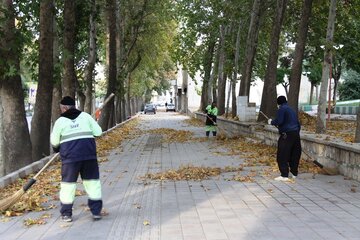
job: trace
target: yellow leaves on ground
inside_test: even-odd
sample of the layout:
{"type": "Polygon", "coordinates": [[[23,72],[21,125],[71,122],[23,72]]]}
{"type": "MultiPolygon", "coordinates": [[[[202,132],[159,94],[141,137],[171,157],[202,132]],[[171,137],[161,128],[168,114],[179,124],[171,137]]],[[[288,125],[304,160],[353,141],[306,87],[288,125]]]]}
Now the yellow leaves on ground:
{"type": "Polygon", "coordinates": [[[163,142],[170,143],[176,142],[181,143],[186,142],[192,140],[193,133],[191,131],[181,130],[177,130],[169,128],[159,128],[155,129],[152,129],[147,131],[148,133],[153,134],[158,134],[163,136],[163,142]]]}
{"type": "MultiPolygon", "coordinates": [[[[47,170],[44,174],[40,175],[38,179],[34,185],[23,195],[17,203],[12,206],[9,210],[4,213],[5,216],[17,216],[21,215],[25,212],[30,211],[41,211],[49,209],[54,208],[54,205],[50,204],[49,201],[57,197],[59,187],[60,177],[60,164],[61,163],[57,162],[55,167],[47,170]]],[[[33,175],[31,175],[24,179],[19,179],[17,182],[10,185],[3,189],[2,190],[3,195],[3,199],[10,197],[22,187],[33,175]]]]}
{"type": "MultiPolygon", "coordinates": [[[[328,124],[326,132],[327,135],[338,138],[346,142],[354,142],[355,136],[356,125],[356,121],[340,120],[331,120],[331,121],[326,124],[328,124]]],[[[310,132],[315,133],[316,127],[316,117],[311,116],[308,114],[304,112],[300,111],[299,114],[299,119],[302,125],[303,129],[310,132]]]]}
{"type": "Polygon", "coordinates": [[[149,173],[140,179],[144,180],[148,179],[153,180],[161,180],[159,181],[168,180],[179,181],[183,180],[188,181],[192,180],[193,181],[200,181],[208,179],[211,177],[219,176],[221,173],[236,172],[238,173],[231,178],[228,178],[225,180],[230,181],[251,182],[255,182],[254,177],[256,176],[256,172],[251,172],[247,175],[241,176],[239,172],[243,170],[243,166],[236,167],[232,166],[226,166],[225,168],[213,167],[199,167],[189,165],[185,166],[181,166],[178,170],[171,169],[167,171],[153,174],[149,173]]]}
{"type": "Polygon", "coordinates": [[[181,166],[178,170],[172,170],[172,169],[165,172],[164,172],[153,174],[150,173],[145,175],[145,178],[153,180],[173,180],[177,181],[182,180],[194,180],[198,181],[202,180],[207,179],[212,176],[217,176],[221,173],[221,169],[219,168],[203,167],[197,167],[189,165],[185,166],[181,166]]]}
{"type": "MultiPolygon", "coordinates": [[[[226,155],[238,155],[245,159],[244,167],[249,167],[268,166],[268,168],[261,168],[260,172],[262,176],[270,176],[272,172],[279,172],[276,160],[276,154],[277,150],[276,147],[269,146],[262,143],[252,140],[250,141],[242,137],[238,137],[240,138],[226,139],[217,142],[221,146],[229,150],[221,154],[226,155]]],[[[320,171],[322,170],[309,161],[301,160],[300,162],[299,171],[303,173],[305,172],[316,173],[322,172],[320,171]]]]}
{"type": "Polygon", "coordinates": [[[232,178],[227,180],[230,180],[242,182],[255,182],[255,179],[252,177],[248,175],[244,176],[237,174],[239,175],[236,175],[232,178]]]}
{"type": "Polygon", "coordinates": [[[120,127],[114,129],[110,132],[106,134],[101,137],[96,141],[97,147],[97,152],[99,157],[102,157],[106,155],[108,151],[115,148],[119,146],[123,140],[128,139],[135,137],[142,132],[137,128],[138,122],[138,120],[136,119],[120,127]]]}
{"type": "Polygon", "coordinates": [[[150,225],[150,221],[146,220],[144,220],[143,223],[144,226],[146,226],[150,225]]]}
{"type": "Polygon", "coordinates": [[[46,224],[46,220],[44,219],[47,219],[51,217],[51,214],[44,214],[38,218],[32,219],[34,218],[28,218],[24,220],[24,225],[28,227],[32,226],[33,225],[42,225],[46,224]]]}
{"type": "Polygon", "coordinates": [[[188,119],[182,121],[184,122],[188,125],[194,126],[197,127],[201,127],[205,126],[205,122],[199,119],[195,118],[192,118],[188,119]]]}

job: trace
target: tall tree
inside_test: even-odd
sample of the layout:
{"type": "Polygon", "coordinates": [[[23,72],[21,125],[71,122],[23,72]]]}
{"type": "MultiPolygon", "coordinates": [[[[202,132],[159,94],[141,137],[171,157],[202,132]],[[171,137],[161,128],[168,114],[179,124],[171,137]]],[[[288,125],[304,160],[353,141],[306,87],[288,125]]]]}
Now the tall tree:
{"type": "Polygon", "coordinates": [[[76,36],[75,32],[76,22],[75,12],[76,6],[76,1],[72,0],[65,0],[64,5],[64,50],[63,54],[64,58],[64,70],[63,83],[62,88],[63,86],[62,92],[64,96],[70,96],[75,98],[75,83],[76,79],[75,68],[75,59],[74,61],[75,53],[75,45],[76,41],[75,36],[76,36]]]}
{"type": "Polygon", "coordinates": [[[236,46],[234,56],[235,54],[234,61],[234,68],[233,77],[231,82],[231,86],[232,90],[231,89],[232,97],[232,115],[234,118],[237,114],[236,95],[235,91],[236,89],[237,78],[238,72],[239,59],[240,49],[240,37],[242,26],[242,22],[241,19],[238,25],[238,30],[236,36],[236,46]]]}
{"type": "Polygon", "coordinates": [[[226,80],[224,72],[225,58],[225,37],[227,30],[228,26],[221,25],[220,28],[220,34],[218,52],[219,57],[218,62],[218,89],[217,87],[218,95],[217,104],[218,110],[218,114],[221,115],[225,113],[225,98],[226,80]]]}
{"type": "Polygon", "coordinates": [[[203,79],[202,90],[200,108],[203,112],[211,100],[210,98],[209,100],[209,92],[211,81],[211,72],[214,56],[214,51],[216,43],[215,39],[211,38],[210,38],[207,43],[208,45],[204,55],[203,65],[204,67],[204,75],[203,79]]]}
{"type": "Polygon", "coordinates": [[[54,75],[54,81],[52,99],[51,116],[52,126],[59,117],[61,113],[59,106],[59,102],[60,102],[62,97],[61,70],[60,57],[59,59],[60,53],[59,30],[58,25],[56,21],[56,16],[54,13],[53,26],[53,58],[54,72],[53,77],[54,75]]]}
{"type": "MultiPolygon", "coordinates": [[[[327,103],[326,99],[329,80],[330,71],[332,58],[333,44],[333,37],[335,29],[336,9],[336,0],[331,0],[330,3],[328,20],[325,49],[322,73],[322,79],[321,83],[319,100],[317,113],[316,129],[316,133],[326,133],[326,112],[325,112],[327,103]]],[[[330,109],[327,110],[330,111],[330,109]]]]}
{"type": "MultiPolygon", "coordinates": [[[[106,97],[115,92],[116,88],[115,89],[117,73],[116,67],[117,65],[116,57],[117,55],[116,46],[116,15],[117,17],[116,10],[116,0],[106,0],[106,8],[107,30],[108,34],[107,45],[107,75],[108,73],[107,80],[107,88],[106,97]]],[[[101,116],[99,120],[99,124],[103,130],[106,130],[114,125],[113,117],[114,107],[114,99],[112,98],[102,110],[101,116]]]]}
{"type": "MultiPolygon", "coordinates": [[[[276,14],[273,23],[273,27],[271,36],[270,51],[264,82],[261,104],[260,110],[268,116],[275,116],[277,103],[276,102],[276,95],[277,97],[276,87],[277,69],[279,44],[281,29],[284,17],[285,10],[287,6],[287,0],[278,0],[277,3],[276,14]]],[[[261,113],[257,121],[262,121],[266,119],[261,113]]]]}
{"type": "Polygon", "coordinates": [[[261,5],[261,0],[254,0],[253,7],[252,7],[250,24],[247,37],[246,44],[246,51],[242,67],[241,75],[241,79],[239,92],[239,96],[249,96],[252,72],[252,69],[256,52],[258,38],[260,26],[260,18],[263,12],[265,4],[261,5]]]}
{"type": "Polygon", "coordinates": [[[289,81],[290,82],[289,95],[288,101],[290,106],[297,112],[298,110],[298,105],[300,86],[302,71],[302,65],[307,37],[308,29],[311,13],[313,0],[304,0],[303,4],[301,17],[299,26],[298,31],[296,44],[295,49],[295,54],[289,81]]]}
{"type": "Polygon", "coordinates": [[[117,33],[116,38],[117,58],[116,56],[117,62],[117,92],[118,94],[116,100],[116,115],[115,119],[116,123],[119,123],[126,119],[125,114],[124,101],[125,101],[124,97],[125,93],[124,84],[124,80],[122,68],[124,55],[125,51],[125,36],[124,32],[125,22],[125,16],[124,11],[125,13],[124,5],[122,1],[117,1],[117,9],[116,15],[117,19],[116,24],[117,33]]]}
{"type": "Polygon", "coordinates": [[[24,95],[20,75],[20,57],[21,49],[19,36],[15,25],[15,12],[12,0],[1,0],[0,3],[0,32],[0,116],[0,177],[32,162],[31,155],[31,142],[27,122],[25,116],[24,95]]]}
{"type": "Polygon", "coordinates": [[[40,3],[40,36],[39,45],[40,43],[39,52],[39,76],[34,113],[31,124],[32,159],[36,160],[41,159],[45,155],[49,155],[50,151],[50,138],[49,140],[51,121],[51,110],[53,87],[53,75],[54,71],[53,58],[53,34],[54,4],[54,0],[42,0],[40,3]]]}
{"type": "Polygon", "coordinates": [[[93,94],[93,86],[94,72],[97,55],[96,38],[96,23],[95,19],[96,11],[96,0],[91,0],[91,12],[89,18],[89,46],[88,61],[85,70],[85,83],[86,87],[85,94],[86,98],[85,99],[85,104],[84,111],[90,113],[91,115],[92,111],[93,94]]]}

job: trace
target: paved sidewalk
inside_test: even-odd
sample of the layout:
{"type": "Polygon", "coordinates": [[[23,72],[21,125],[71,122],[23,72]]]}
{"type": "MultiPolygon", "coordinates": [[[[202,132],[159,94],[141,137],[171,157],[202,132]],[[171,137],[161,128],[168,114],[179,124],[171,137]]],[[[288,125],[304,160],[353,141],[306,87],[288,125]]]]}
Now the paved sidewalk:
{"type": "MultiPolygon", "coordinates": [[[[58,208],[46,212],[52,214],[45,225],[36,225],[28,228],[23,225],[23,219],[40,217],[44,212],[33,212],[14,218],[8,222],[0,222],[0,239],[46,239],[50,240],[63,239],[84,239],[165,240],[230,240],[315,239],[337,240],[346,239],[360,239],[360,203],[359,182],[345,179],[341,176],[330,176],[303,174],[293,183],[284,183],[258,176],[255,182],[226,181],[227,174],[204,181],[144,181],[138,178],[148,173],[154,173],[171,169],[176,169],[180,166],[188,164],[213,167],[237,166],[244,161],[239,157],[214,154],[223,150],[214,140],[179,143],[161,143],[161,135],[152,135],[146,134],[127,141],[109,154],[109,161],[101,163],[101,175],[104,205],[109,214],[99,221],[94,222],[85,207],[87,202],[86,196],[77,197],[74,208],[74,223],[63,224],[59,219],[58,208]]],[[[189,126],[183,121],[187,117],[174,113],[165,113],[159,112],[155,115],[140,115],[141,130],[156,128],[169,128],[189,130],[199,137],[204,136],[204,128],[189,126]]]]}

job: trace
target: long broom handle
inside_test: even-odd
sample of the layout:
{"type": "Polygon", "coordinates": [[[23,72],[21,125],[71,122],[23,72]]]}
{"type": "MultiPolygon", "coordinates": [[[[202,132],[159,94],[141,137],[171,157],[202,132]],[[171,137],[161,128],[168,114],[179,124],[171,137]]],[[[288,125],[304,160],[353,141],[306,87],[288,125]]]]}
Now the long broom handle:
{"type": "Polygon", "coordinates": [[[103,109],[106,104],[111,100],[111,98],[115,96],[114,92],[113,94],[112,92],[104,101],[104,102],[101,107],[98,108],[98,110],[99,110],[103,109]]]}
{"type": "Polygon", "coordinates": [[[37,178],[51,163],[58,157],[59,153],[56,153],[40,170],[33,178],[29,179],[27,183],[23,186],[23,191],[25,192],[36,182],[37,178]]]}
{"type": "Polygon", "coordinates": [[[44,166],[33,178],[33,179],[37,179],[38,176],[52,163],[59,155],[59,153],[56,153],[44,166]]]}
{"type": "Polygon", "coordinates": [[[268,121],[269,119],[270,118],[261,111],[258,112],[261,113],[268,121]]]}

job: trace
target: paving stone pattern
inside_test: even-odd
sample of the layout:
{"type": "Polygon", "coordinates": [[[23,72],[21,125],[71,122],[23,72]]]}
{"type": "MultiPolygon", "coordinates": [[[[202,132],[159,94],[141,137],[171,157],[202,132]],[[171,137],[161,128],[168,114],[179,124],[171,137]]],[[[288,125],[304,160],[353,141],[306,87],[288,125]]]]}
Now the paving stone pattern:
{"type": "MultiPolygon", "coordinates": [[[[45,212],[52,214],[45,225],[36,225],[28,228],[23,225],[24,219],[40,217],[44,212],[33,212],[14,218],[7,222],[0,222],[0,239],[46,239],[50,240],[65,239],[91,239],[158,240],[228,240],[317,239],[335,240],[348,239],[360,239],[360,195],[357,191],[360,182],[346,180],[341,176],[330,176],[303,174],[293,183],[276,182],[272,178],[256,177],[256,181],[250,183],[225,180],[229,174],[202,181],[151,181],[138,179],[148,173],[154,173],[177,168],[183,165],[205,166],[214,167],[237,166],[244,161],[238,156],[225,156],[213,153],[227,150],[219,147],[212,137],[207,141],[200,141],[181,143],[162,143],[161,135],[144,134],[124,142],[109,154],[108,161],[101,163],[101,175],[104,205],[109,214],[99,221],[94,222],[89,212],[85,209],[87,201],[86,196],[77,197],[74,207],[74,223],[61,223],[58,208],[45,212]]],[[[199,137],[203,137],[205,133],[203,128],[186,125],[183,121],[187,117],[174,113],[165,113],[159,112],[155,115],[140,115],[141,129],[166,128],[189,130],[199,137]]]]}

